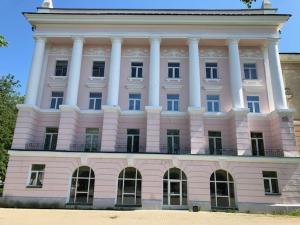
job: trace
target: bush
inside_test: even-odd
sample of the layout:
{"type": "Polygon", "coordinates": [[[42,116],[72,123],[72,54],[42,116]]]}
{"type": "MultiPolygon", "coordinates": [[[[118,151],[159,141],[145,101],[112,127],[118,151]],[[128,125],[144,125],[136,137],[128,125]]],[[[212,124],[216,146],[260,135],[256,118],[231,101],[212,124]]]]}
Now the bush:
{"type": "Polygon", "coordinates": [[[280,215],[295,216],[300,217],[300,208],[292,211],[276,211],[271,214],[275,215],[280,215]]]}
{"type": "Polygon", "coordinates": [[[52,203],[31,202],[10,201],[6,200],[0,200],[0,207],[5,208],[17,208],[34,209],[63,209],[66,207],[56,202],[52,203]]]}

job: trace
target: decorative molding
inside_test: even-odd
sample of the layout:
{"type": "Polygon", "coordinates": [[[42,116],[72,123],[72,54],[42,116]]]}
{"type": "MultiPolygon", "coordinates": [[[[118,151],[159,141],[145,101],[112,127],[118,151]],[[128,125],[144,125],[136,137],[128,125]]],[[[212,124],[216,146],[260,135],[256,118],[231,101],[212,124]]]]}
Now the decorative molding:
{"type": "Polygon", "coordinates": [[[129,48],[125,49],[122,53],[123,53],[122,56],[127,57],[132,57],[136,58],[145,57],[149,57],[150,55],[149,49],[147,48],[129,48]]]}
{"type": "Polygon", "coordinates": [[[110,57],[111,53],[111,50],[109,48],[103,47],[90,47],[88,48],[84,48],[83,53],[84,56],[89,56],[106,57],[110,57]]]}
{"type": "Polygon", "coordinates": [[[208,48],[204,49],[201,49],[200,52],[200,57],[209,58],[219,58],[228,57],[227,53],[225,49],[215,48],[208,48]]]}
{"type": "Polygon", "coordinates": [[[87,84],[86,82],[86,86],[89,88],[98,89],[104,89],[102,88],[106,87],[106,83],[102,82],[95,82],[91,83],[93,82],[88,82],[87,84]]]}
{"type": "Polygon", "coordinates": [[[221,84],[216,83],[210,84],[212,83],[208,83],[204,86],[202,86],[202,90],[203,89],[208,92],[213,93],[220,93],[222,91],[223,87],[221,84]]]}
{"type": "Polygon", "coordinates": [[[184,85],[174,84],[166,84],[162,86],[164,87],[163,88],[167,90],[168,91],[178,91],[183,88],[181,87],[184,85]]]}
{"type": "Polygon", "coordinates": [[[263,81],[261,80],[243,80],[243,88],[244,88],[246,92],[250,92],[257,93],[261,92],[265,90],[265,86],[263,85],[263,81]]]}
{"type": "Polygon", "coordinates": [[[125,87],[129,90],[133,91],[138,90],[140,90],[144,88],[144,84],[138,83],[128,83],[130,84],[126,84],[125,87]]]}
{"type": "Polygon", "coordinates": [[[48,86],[53,89],[54,88],[64,89],[67,85],[66,84],[66,80],[65,80],[61,82],[48,82],[48,86]]]}
{"type": "Polygon", "coordinates": [[[143,82],[144,80],[144,78],[138,78],[132,77],[128,77],[128,81],[133,82],[143,82]]]}
{"type": "Polygon", "coordinates": [[[70,47],[51,47],[53,48],[49,48],[49,53],[47,54],[51,55],[66,56],[71,56],[72,52],[72,48],[70,47]]]}
{"type": "Polygon", "coordinates": [[[161,50],[161,57],[164,58],[187,58],[188,56],[188,51],[182,48],[165,48],[161,50]]]}
{"type": "Polygon", "coordinates": [[[180,78],[166,78],[165,80],[168,82],[173,83],[171,82],[175,82],[179,83],[183,80],[180,78]]]}
{"type": "Polygon", "coordinates": [[[249,49],[241,48],[239,49],[240,57],[243,58],[248,58],[259,59],[263,58],[263,54],[261,50],[259,49],[249,49]]]}
{"type": "Polygon", "coordinates": [[[49,76],[51,80],[62,82],[66,81],[68,78],[68,76],[49,76]]]}

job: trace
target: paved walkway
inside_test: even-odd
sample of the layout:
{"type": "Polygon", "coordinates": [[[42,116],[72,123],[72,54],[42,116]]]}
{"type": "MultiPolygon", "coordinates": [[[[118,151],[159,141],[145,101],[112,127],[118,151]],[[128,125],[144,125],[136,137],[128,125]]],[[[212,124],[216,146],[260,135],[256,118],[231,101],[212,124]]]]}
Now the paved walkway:
{"type": "Polygon", "coordinates": [[[19,209],[4,209],[0,208],[0,225],[101,225],[181,225],[260,225],[300,225],[300,217],[277,216],[267,215],[239,214],[241,213],[223,213],[201,212],[196,213],[185,211],[146,211],[142,210],[138,211],[113,211],[79,210],[41,210],[19,209]]]}

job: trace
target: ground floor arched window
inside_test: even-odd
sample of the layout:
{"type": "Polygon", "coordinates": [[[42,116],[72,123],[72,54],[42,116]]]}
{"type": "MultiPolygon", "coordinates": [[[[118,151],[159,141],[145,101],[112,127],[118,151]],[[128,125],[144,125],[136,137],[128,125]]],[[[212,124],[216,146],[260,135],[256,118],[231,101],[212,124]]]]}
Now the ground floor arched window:
{"type": "Polygon", "coordinates": [[[139,171],[135,168],[131,167],[127,167],[121,171],[118,178],[117,205],[130,206],[141,206],[141,197],[142,181],[142,177],[139,171]]]}
{"type": "Polygon", "coordinates": [[[94,191],[95,177],[94,172],[90,167],[84,166],[80,166],[82,167],[77,168],[73,174],[72,176],[69,203],[74,204],[91,204],[93,203],[94,191]]]}
{"type": "Polygon", "coordinates": [[[235,195],[234,186],[234,182],[233,178],[229,172],[222,170],[217,170],[211,175],[210,180],[210,187],[211,203],[211,207],[214,208],[226,209],[231,208],[236,208],[235,195]]]}
{"type": "Polygon", "coordinates": [[[184,172],[181,170],[177,168],[172,168],[165,172],[163,179],[163,203],[164,205],[175,206],[187,205],[187,178],[184,172]]]}

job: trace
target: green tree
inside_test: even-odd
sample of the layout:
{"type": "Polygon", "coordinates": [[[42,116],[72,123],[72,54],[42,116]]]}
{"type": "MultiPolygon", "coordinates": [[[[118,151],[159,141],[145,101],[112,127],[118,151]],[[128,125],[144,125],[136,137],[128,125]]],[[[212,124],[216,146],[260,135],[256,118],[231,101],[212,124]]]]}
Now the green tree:
{"type": "Polygon", "coordinates": [[[245,4],[246,4],[248,8],[251,8],[253,2],[256,2],[256,0],[239,0],[241,1],[245,4]]]}
{"type": "Polygon", "coordinates": [[[4,36],[0,35],[0,47],[6,47],[8,44],[5,39],[4,36]]]}
{"type": "Polygon", "coordinates": [[[16,80],[13,75],[0,76],[0,180],[4,181],[8,161],[8,157],[7,150],[11,148],[12,141],[16,120],[17,114],[17,110],[16,105],[22,103],[24,99],[24,97],[20,95],[18,91],[17,91],[20,86],[20,81],[16,80]]]}

